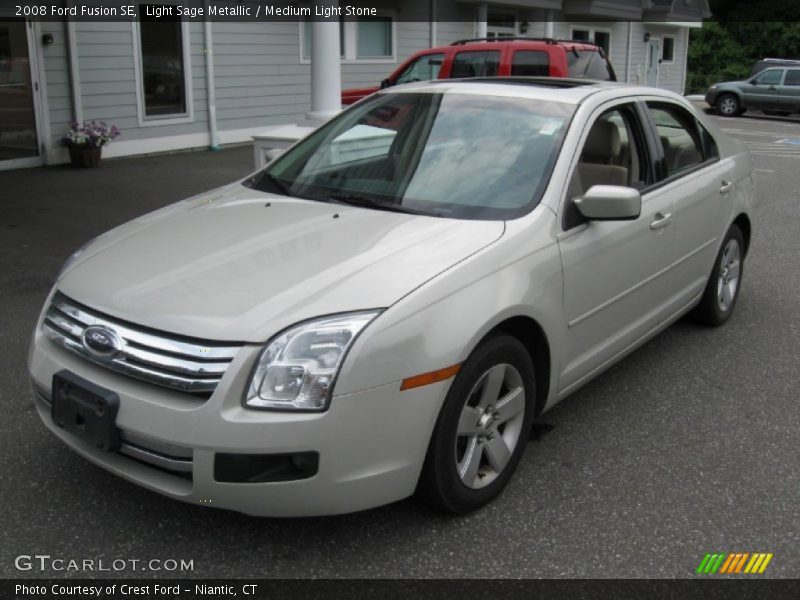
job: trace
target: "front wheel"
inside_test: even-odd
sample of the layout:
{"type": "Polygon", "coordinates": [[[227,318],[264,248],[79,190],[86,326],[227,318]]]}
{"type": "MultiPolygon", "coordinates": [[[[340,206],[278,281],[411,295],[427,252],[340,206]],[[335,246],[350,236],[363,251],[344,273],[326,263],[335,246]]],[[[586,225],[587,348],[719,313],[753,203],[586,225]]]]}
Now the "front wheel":
{"type": "Polygon", "coordinates": [[[725,236],[701,300],[697,307],[693,310],[692,315],[696,320],[707,325],[718,326],[726,322],[730,317],[734,309],[740,290],[743,272],[744,244],[742,233],[738,226],[732,225],[725,236]]]}
{"type": "Polygon", "coordinates": [[[535,377],[532,361],[525,348],[517,339],[507,335],[497,335],[482,343],[464,363],[448,393],[432,436],[418,489],[419,494],[430,503],[446,511],[462,514],[478,509],[489,502],[502,491],[514,472],[525,448],[533,420],[535,405],[535,377]]]}
{"type": "Polygon", "coordinates": [[[723,116],[730,117],[739,115],[741,111],[741,107],[740,102],[736,95],[732,94],[721,94],[716,101],[717,112],[723,116]]]}

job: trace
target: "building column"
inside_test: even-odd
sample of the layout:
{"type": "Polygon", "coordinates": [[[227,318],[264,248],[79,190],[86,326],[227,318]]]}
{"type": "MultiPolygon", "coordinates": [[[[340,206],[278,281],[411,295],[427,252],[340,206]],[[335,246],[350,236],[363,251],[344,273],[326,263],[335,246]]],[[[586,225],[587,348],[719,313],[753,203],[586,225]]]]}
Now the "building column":
{"type": "Polygon", "coordinates": [[[550,38],[554,38],[554,11],[548,9],[545,14],[545,37],[550,38]]]}
{"type": "MultiPolygon", "coordinates": [[[[305,116],[308,121],[320,124],[341,111],[340,25],[338,15],[322,20],[313,20],[311,26],[312,33],[311,50],[311,112],[305,116]]],[[[319,3],[338,8],[338,0],[319,3]]]]}
{"type": "Polygon", "coordinates": [[[487,3],[477,5],[476,30],[476,38],[487,38],[487,30],[488,10],[487,3]]]}

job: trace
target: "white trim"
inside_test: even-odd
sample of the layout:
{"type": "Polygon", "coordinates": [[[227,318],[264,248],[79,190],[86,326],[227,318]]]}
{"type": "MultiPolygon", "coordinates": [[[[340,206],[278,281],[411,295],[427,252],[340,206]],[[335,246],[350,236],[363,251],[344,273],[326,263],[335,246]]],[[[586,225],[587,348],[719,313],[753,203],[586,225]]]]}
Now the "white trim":
{"type": "MultiPolygon", "coordinates": [[[[199,150],[207,150],[211,142],[209,132],[199,132],[201,133],[184,134],[149,138],[137,140],[117,140],[103,147],[103,158],[109,158],[130,157],[142,155],[198,149],[199,150]]],[[[235,144],[253,141],[254,128],[250,127],[242,129],[219,131],[220,144],[235,144]]],[[[55,154],[53,163],[64,163],[69,161],[68,154],[65,148],[58,148],[55,154]]],[[[19,165],[19,167],[26,166],[36,166],[34,165],[19,165]]],[[[0,166],[4,165],[0,160],[0,166]]]]}
{"type": "Polygon", "coordinates": [[[660,46],[660,63],[664,65],[675,65],[675,57],[677,46],[677,39],[676,35],[670,34],[662,34],[660,38],[661,41],[660,46]],[[672,60],[667,60],[663,59],[665,45],[664,42],[667,38],[671,39],[673,44],[672,49],[672,60]]]}
{"type": "Polygon", "coordinates": [[[76,22],[69,18],[66,22],[66,31],[68,54],[68,64],[69,82],[72,104],[72,114],[75,121],[81,123],[84,121],[83,115],[78,52],[78,43],[76,29],[76,22]]]}
{"type": "Polygon", "coordinates": [[[39,157],[44,164],[50,164],[55,161],[54,145],[52,138],[49,107],[43,46],[40,42],[42,34],[41,21],[26,21],[28,40],[29,56],[33,87],[33,95],[39,157]]]}
{"type": "MultiPolygon", "coordinates": [[[[393,64],[397,62],[397,22],[396,11],[386,10],[378,10],[376,17],[387,17],[391,19],[392,50],[392,56],[359,58],[357,54],[357,18],[350,19],[341,21],[341,32],[344,49],[344,53],[340,55],[340,64],[393,64]]],[[[300,64],[307,65],[311,63],[310,56],[305,56],[305,24],[308,19],[302,19],[298,21],[299,27],[299,54],[300,64]]]]}
{"type": "MultiPolygon", "coordinates": [[[[142,57],[140,41],[140,24],[139,20],[131,22],[132,33],[133,55],[137,108],[137,118],[139,127],[149,127],[178,124],[194,123],[194,114],[192,76],[192,59],[189,20],[181,19],[182,44],[184,79],[184,89],[186,112],[173,115],[150,117],[146,116],[145,106],[142,57]]],[[[178,4],[173,0],[162,0],[161,4],[178,4]]],[[[137,3],[138,7],[144,0],[137,3]]]]}
{"type": "Polygon", "coordinates": [[[39,156],[5,160],[0,160],[0,171],[12,170],[22,168],[28,168],[42,166],[43,162],[41,154],[39,156]]]}
{"type": "MultiPolygon", "coordinates": [[[[203,24],[204,29],[206,80],[206,84],[208,120],[210,144],[210,149],[215,150],[219,148],[219,137],[217,125],[214,65],[213,38],[212,22],[210,19],[206,19],[203,24]]],[[[209,6],[208,0],[207,0],[204,5],[207,10],[209,6]]]]}

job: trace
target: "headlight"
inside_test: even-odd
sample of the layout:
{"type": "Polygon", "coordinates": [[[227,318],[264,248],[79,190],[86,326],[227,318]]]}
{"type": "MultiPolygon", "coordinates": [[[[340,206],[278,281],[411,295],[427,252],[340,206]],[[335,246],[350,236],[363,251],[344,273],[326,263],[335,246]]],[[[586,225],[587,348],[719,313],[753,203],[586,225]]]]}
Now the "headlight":
{"type": "Polygon", "coordinates": [[[304,411],[318,411],[326,409],[333,385],[347,351],[363,328],[378,315],[381,311],[365,311],[312,320],[290,328],[271,341],[261,353],[254,368],[243,402],[246,407],[260,409],[304,411]]]}

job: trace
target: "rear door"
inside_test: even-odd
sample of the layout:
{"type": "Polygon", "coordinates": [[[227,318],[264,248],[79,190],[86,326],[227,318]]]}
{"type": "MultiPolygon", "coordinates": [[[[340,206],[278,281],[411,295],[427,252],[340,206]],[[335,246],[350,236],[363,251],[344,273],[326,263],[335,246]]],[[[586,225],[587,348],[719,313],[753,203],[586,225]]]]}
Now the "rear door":
{"type": "Polygon", "coordinates": [[[664,313],[667,317],[684,307],[703,292],[727,221],[725,196],[733,192],[733,177],[729,172],[732,167],[729,162],[721,163],[715,141],[711,135],[688,109],[670,101],[646,102],[651,124],[659,143],[660,162],[658,190],[673,199],[672,219],[675,238],[675,252],[669,272],[665,274],[667,307],[664,313]]]}
{"type": "Polygon", "coordinates": [[[781,109],[790,112],[800,112],[800,68],[787,69],[783,84],[780,89],[780,101],[781,109]]]}

